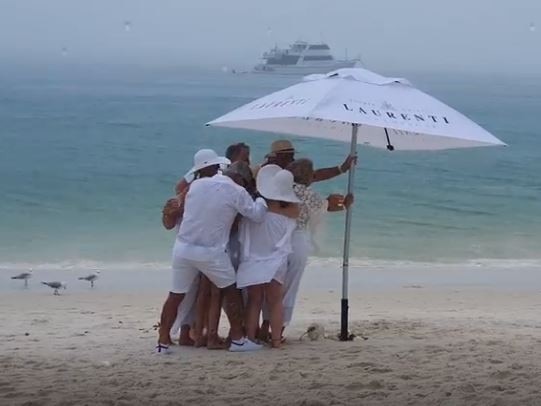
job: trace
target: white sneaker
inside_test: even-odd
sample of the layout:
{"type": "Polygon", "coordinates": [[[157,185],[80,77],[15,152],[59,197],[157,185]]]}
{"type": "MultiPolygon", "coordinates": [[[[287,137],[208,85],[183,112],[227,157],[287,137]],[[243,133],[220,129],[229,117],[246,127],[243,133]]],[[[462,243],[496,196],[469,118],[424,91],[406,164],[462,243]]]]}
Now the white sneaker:
{"type": "Polygon", "coordinates": [[[155,348],[155,354],[160,355],[166,355],[171,353],[171,350],[169,349],[169,345],[158,343],[155,348]]]}
{"type": "Polygon", "coordinates": [[[232,340],[229,350],[229,351],[234,352],[242,352],[257,351],[262,349],[263,345],[255,343],[246,337],[242,339],[237,341],[236,340],[232,340]]]}

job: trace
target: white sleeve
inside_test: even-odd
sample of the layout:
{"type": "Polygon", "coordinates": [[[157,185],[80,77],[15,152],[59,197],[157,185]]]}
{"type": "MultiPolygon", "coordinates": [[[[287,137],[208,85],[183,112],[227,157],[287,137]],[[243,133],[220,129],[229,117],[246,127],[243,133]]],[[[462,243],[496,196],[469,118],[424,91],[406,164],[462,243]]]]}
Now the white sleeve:
{"type": "Polygon", "coordinates": [[[193,182],[193,181],[195,178],[194,174],[190,172],[187,172],[184,176],[185,181],[189,184],[189,183],[193,182]]]}
{"type": "Polygon", "coordinates": [[[265,200],[261,198],[258,198],[254,201],[248,192],[244,189],[239,189],[234,206],[238,213],[247,218],[255,222],[259,223],[263,221],[267,210],[267,206],[265,200]]]}

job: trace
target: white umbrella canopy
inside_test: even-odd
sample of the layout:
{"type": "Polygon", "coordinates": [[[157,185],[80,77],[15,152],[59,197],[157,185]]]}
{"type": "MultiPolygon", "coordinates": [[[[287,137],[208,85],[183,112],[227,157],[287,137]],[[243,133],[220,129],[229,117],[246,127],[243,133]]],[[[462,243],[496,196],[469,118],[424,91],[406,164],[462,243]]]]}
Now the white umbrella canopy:
{"type": "Polygon", "coordinates": [[[384,77],[363,68],[342,69],[323,75],[309,75],[303,82],[255,100],[209,123],[209,125],[288,134],[350,142],[352,124],[359,125],[358,144],[393,150],[434,150],[499,145],[506,145],[468,118],[445,104],[415,88],[405,79],[384,77]]]}
{"type": "MultiPolygon", "coordinates": [[[[356,154],[357,144],[393,150],[438,150],[501,145],[505,144],[468,118],[445,104],[415,88],[404,78],[388,78],[361,68],[342,69],[323,75],[306,76],[303,82],[258,99],[206,124],[208,125],[289,134],[351,143],[351,154],[356,154]]],[[[348,280],[352,209],[348,208],[346,215],[343,256],[342,276],[341,325],[340,340],[351,339],[348,329],[348,280]]],[[[354,173],[353,167],[349,172],[348,193],[353,193],[354,173]]]]}

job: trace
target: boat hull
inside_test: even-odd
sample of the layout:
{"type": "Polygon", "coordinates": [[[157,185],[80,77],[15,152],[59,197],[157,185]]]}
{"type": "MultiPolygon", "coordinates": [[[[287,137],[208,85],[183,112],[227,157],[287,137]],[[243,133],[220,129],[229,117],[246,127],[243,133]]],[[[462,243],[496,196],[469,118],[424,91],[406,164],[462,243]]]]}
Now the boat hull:
{"type": "Polygon", "coordinates": [[[356,61],[335,61],[331,64],[311,65],[258,65],[253,70],[254,73],[267,74],[296,75],[305,75],[321,73],[327,73],[338,69],[355,67],[360,62],[356,61]]]}

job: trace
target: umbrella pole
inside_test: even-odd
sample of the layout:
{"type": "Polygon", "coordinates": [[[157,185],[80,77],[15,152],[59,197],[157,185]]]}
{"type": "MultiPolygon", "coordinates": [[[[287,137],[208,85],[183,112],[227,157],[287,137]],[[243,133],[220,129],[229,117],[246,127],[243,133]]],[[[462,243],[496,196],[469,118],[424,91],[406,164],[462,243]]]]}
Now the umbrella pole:
{"type": "MultiPolygon", "coordinates": [[[[352,207],[348,207],[346,214],[343,255],[342,278],[341,320],[340,341],[350,341],[350,336],[348,326],[348,309],[349,311],[348,299],[349,260],[350,240],[351,232],[352,207]]],[[[357,142],[358,124],[352,124],[352,131],[350,155],[356,155],[357,151],[357,142]]],[[[348,171],[348,194],[353,193],[354,185],[355,165],[348,171]]]]}

